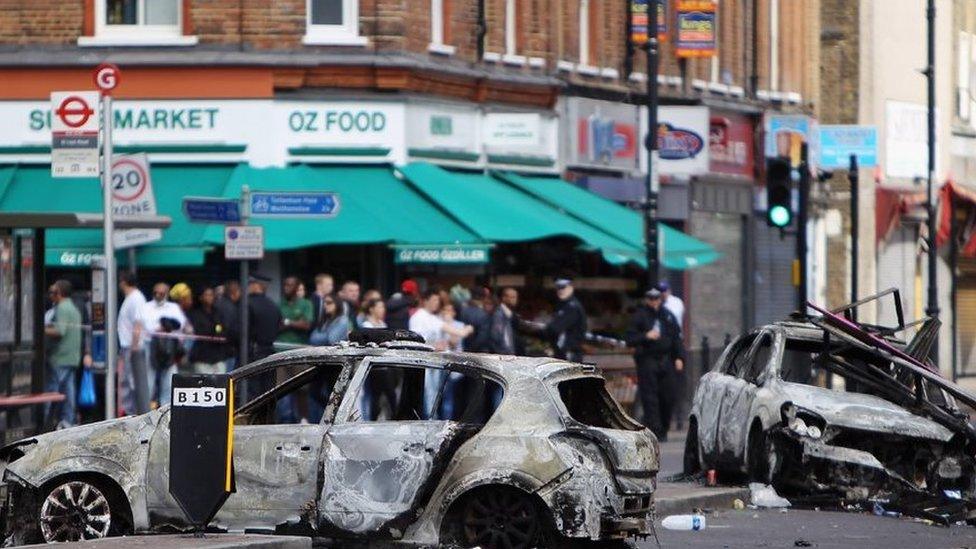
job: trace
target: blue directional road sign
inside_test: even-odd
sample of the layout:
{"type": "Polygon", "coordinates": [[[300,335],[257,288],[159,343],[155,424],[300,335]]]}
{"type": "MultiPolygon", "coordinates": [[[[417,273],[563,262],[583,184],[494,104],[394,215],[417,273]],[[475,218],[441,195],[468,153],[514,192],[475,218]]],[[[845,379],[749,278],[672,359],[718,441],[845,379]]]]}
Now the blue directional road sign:
{"type": "Polygon", "coordinates": [[[251,192],[250,212],[253,217],[312,217],[316,218],[333,217],[338,214],[340,203],[338,194],[329,192],[251,192]]]}
{"type": "Polygon", "coordinates": [[[873,126],[837,125],[825,125],[820,127],[820,166],[826,168],[849,168],[849,158],[851,154],[857,155],[858,165],[862,168],[871,168],[877,166],[878,158],[878,140],[877,129],[873,126]]]}
{"type": "Polygon", "coordinates": [[[222,199],[206,197],[186,197],[183,201],[183,212],[191,222],[202,223],[233,224],[240,223],[241,219],[240,205],[238,200],[230,199],[222,199]]]}

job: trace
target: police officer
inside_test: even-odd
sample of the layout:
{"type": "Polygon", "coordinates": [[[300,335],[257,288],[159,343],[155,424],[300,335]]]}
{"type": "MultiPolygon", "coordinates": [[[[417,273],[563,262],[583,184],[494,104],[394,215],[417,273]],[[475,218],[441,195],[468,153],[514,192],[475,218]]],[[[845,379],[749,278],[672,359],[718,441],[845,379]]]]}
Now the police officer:
{"type": "MultiPolygon", "coordinates": [[[[274,353],[274,343],[283,325],[280,309],[265,293],[270,279],[260,274],[255,273],[249,277],[248,294],[248,311],[249,341],[250,347],[249,356],[252,361],[264,358],[274,353]]],[[[247,389],[249,399],[255,397],[271,388],[274,380],[269,373],[254,376],[247,389]]]]}
{"type": "Polygon", "coordinates": [[[581,362],[583,357],[582,346],[587,329],[587,321],[585,312],[581,304],[574,295],[574,289],[570,278],[557,278],[555,282],[556,293],[559,300],[553,317],[547,325],[545,332],[554,348],[556,358],[577,362],[581,362]]]}
{"type": "Polygon", "coordinates": [[[635,348],[635,360],[637,368],[638,388],[643,408],[644,424],[654,432],[660,442],[666,442],[675,398],[675,374],[683,369],[685,356],[681,338],[681,330],[673,313],[663,306],[663,294],[656,286],[646,292],[644,302],[633,315],[626,337],[628,344],[635,348]]]}

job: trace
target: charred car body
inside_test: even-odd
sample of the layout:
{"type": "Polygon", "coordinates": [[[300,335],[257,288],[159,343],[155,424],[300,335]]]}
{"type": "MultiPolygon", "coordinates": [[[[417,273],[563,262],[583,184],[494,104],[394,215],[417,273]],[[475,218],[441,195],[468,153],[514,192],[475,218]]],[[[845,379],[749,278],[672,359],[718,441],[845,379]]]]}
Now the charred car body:
{"type": "Polygon", "coordinates": [[[727,347],[712,370],[701,379],[693,401],[684,458],[685,471],[692,474],[704,468],[750,475],[754,480],[770,483],[789,496],[838,498],[849,501],[881,500],[891,507],[943,522],[971,519],[976,492],[976,431],[959,404],[976,409],[976,397],[941,377],[926,359],[940,323],[932,319],[906,327],[898,307],[898,327],[884,328],[852,322],[852,311],[866,302],[891,294],[898,304],[897,290],[890,290],[834,312],[819,310],[818,316],[771,324],[741,337],[727,347]],[[910,327],[919,329],[908,344],[893,337],[897,332],[910,327]]]}
{"type": "MultiPolygon", "coordinates": [[[[269,391],[237,408],[234,446],[236,489],[210,525],[213,530],[298,533],[336,539],[407,541],[424,545],[444,543],[491,546],[531,546],[564,539],[605,540],[649,533],[658,459],[657,443],[650,432],[624,414],[593,367],[548,359],[469,354],[434,353],[413,342],[390,341],[302,349],[280,353],[232,373],[236,385],[262,375],[281,381],[269,391]],[[300,391],[307,391],[325,410],[319,424],[277,424],[278,405],[300,391]],[[363,386],[380,387],[380,378],[397,384],[390,401],[373,419],[359,401],[363,386]],[[447,386],[462,387],[464,396],[447,405],[447,386]]],[[[127,533],[178,531],[189,528],[168,489],[169,410],[165,407],[145,415],[103,422],[27,439],[0,450],[7,500],[4,509],[8,541],[56,540],[127,533]]]]}

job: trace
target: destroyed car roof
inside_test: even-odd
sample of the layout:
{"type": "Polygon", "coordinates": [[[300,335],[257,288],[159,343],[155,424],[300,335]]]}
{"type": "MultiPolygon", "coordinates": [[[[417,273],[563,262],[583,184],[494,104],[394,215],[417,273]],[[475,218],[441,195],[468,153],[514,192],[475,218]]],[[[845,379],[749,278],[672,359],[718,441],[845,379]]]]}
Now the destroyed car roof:
{"type": "Polygon", "coordinates": [[[504,378],[519,377],[531,377],[543,379],[559,373],[576,373],[580,374],[597,373],[595,366],[570,362],[550,357],[531,357],[464,352],[440,352],[380,346],[363,346],[344,343],[336,346],[313,346],[279,352],[233,371],[231,375],[236,379],[257,371],[275,367],[284,362],[306,359],[353,358],[378,357],[428,361],[437,364],[455,364],[469,366],[492,373],[504,378]]]}

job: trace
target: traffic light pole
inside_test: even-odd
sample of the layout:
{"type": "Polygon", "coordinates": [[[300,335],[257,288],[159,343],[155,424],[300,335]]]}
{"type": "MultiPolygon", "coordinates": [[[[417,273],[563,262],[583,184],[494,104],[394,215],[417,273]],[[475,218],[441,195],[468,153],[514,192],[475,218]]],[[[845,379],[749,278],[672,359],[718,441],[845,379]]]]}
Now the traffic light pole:
{"type": "Polygon", "coordinates": [[[811,175],[809,167],[808,150],[808,145],[805,141],[801,147],[801,157],[799,167],[799,192],[797,224],[797,238],[798,274],[798,311],[804,313],[807,309],[806,305],[808,298],[807,257],[808,244],[807,239],[808,199],[811,175]]]}
{"type": "Polygon", "coordinates": [[[648,19],[654,23],[648,25],[649,29],[647,45],[647,71],[646,90],[648,110],[648,130],[645,144],[648,152],[648,167],[646,179],[646,196],[644,204],[647,275],[647,288],[654,286],[659,279],[659,264],[657,203],[659,190],[658,153],[657,129],[658,125],[658,88],[657,84],[659,68],[659,48],[657,26],[658,0],[648,0],[648,19]]]}
{"type": "MultiPolygon", "coordinates": [[[[853,154],[850,155],[849,173],[850,191],[851,195],[850,202],[851,230],[851,303],[858,302],[858,280],[859,274],[858,270],[859,250],[859,172],[857,156],[853,154]]],[[[857,307],[851,310],[852,318],[857,320],[857,307]]]]}
{"type": "MultiPolygon", "coordinates": [[[[927,112],[928,138],[927,198],[928,259],[928,287],[926,315],[930,317],[938,317],[940,313],[937,286],[937,257],[935,199],[934,189],[935,155],[935,21],[936,9],[934,0],[928,0],[926,13],[927,23],[927,66],[925,72],[927,84],[928,108],[927,112]]],[[[932,348],[931,359],[939,367],[938,357],[938,340],[937,336],[932,348]]]]}

